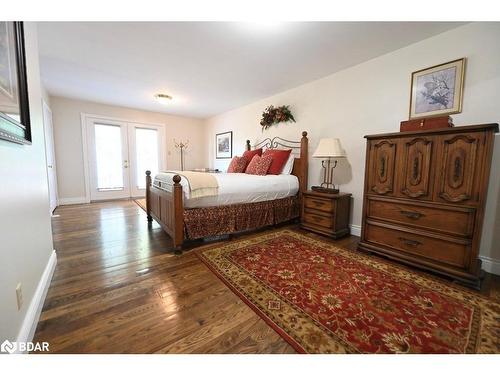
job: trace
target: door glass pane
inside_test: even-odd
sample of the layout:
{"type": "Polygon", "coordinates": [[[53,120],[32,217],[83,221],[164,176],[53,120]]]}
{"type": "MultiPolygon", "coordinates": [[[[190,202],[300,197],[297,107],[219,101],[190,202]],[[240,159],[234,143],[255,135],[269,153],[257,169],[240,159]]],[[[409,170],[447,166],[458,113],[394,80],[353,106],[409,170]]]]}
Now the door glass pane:
{"type": "Polygon", "coordinates": [[[124,186],[123,169],[124,162],[122,148],[122,135],[120,126],[99,124],[95,124],[95,131],[96,156],[97,176],[97,186],[98,190],[123,190],[124,186]]]}
{"type": "Polygon", "coordinates": [[[145,171],[149,169],[154,177],[158,172],[159,166],[158,153],[159,155],[158,146],[158,131],[154,129],[139,128],[135,128],[136,151],[137,169],[136,181],[138,189],[145,189],[145,171]]]}

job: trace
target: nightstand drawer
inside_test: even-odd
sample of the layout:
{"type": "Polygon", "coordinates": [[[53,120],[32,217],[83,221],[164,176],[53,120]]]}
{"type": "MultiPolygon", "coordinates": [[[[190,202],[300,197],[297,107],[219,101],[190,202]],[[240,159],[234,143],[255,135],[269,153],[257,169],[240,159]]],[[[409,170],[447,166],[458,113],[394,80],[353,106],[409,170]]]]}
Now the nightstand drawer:
{"type": "Polygon", "coordinates": [[[332,228],[333,226],[333,221],[331,216],[326,216],[319,214],[314,213],[309,211],[305,211],[303,221],[308,224],[317,225],[326,228],[332,228]]]}
{"type": "Polygon", "coordinates": [[[328,212],[332,212],[333,210],[333,204],[332,200],[324,199],[321,198],[308,196],[306,195],[304,199],[304,205],[306,208],[323,211],[328,212]]]}

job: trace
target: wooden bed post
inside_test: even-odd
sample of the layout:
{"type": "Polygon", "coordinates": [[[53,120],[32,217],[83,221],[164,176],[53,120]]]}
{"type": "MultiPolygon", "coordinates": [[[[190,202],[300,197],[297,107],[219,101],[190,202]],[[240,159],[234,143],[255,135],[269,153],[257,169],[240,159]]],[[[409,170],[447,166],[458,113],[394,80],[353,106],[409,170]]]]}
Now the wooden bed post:
{"type": "Polygon", "coordinates": [[[150,189],[152,182],[151,175],[151,171],[148,170],[144,173],[146,173],[146,205],[147,221],[151,223],[153,219],[151,215],[151,209],[150,198],[151,200],[150,193],[150,189]]]}
{"type": "Polygon", "coordinates": [[[173,242],[176,255],[182,253],[182,245],[184,241],[184,217],[183,198],[182,185],[180,184],[181,178],[178,174],[173,177],[174,186],[173,186],[174,219],[173,242]]]}
{"type": "Polygon", "coordinates": [[[246,140],[246,150],[249,151],[251,150],[251,147],[250,140],[246,140]]]}

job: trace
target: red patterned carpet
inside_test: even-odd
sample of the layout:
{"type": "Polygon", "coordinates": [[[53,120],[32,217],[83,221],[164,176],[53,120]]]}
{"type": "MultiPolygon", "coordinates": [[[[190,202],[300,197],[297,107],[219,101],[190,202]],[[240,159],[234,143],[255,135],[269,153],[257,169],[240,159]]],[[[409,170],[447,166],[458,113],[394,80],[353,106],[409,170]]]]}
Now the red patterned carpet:
{"type": "Polygon", "coordinates": [[[500,305],[475,293],[372,257],[335,247],[331,244],[286,229],[279,231],[202,250],[197,254],[220,278],[299,352],[322,353],[470,353],[499,351],[500,305]]]}

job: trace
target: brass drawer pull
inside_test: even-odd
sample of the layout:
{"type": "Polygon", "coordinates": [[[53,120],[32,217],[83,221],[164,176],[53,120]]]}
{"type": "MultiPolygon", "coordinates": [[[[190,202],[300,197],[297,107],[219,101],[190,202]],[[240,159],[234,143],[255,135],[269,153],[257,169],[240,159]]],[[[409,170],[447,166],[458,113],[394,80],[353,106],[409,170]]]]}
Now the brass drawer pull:
{"type": "Polygon", "coordinates": [[[421,242],[415,240],[407,239],[408,238],[399,237],[399,240],[403,242],[406,245],[415,247],[416,246],[421,245],[421,242]]]}
{"type": "Polygon", "coordinates": [[[411,219],[418,219],[423,216],[425,215],[423,214],[418,212],[412,211],[400,210],[400,213],[405,216],[411,219]]]}

